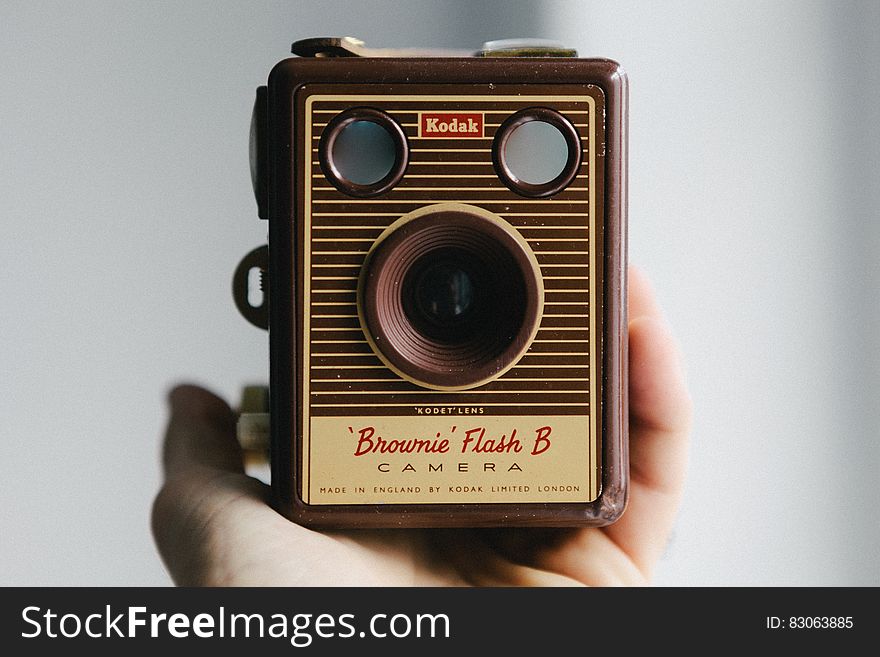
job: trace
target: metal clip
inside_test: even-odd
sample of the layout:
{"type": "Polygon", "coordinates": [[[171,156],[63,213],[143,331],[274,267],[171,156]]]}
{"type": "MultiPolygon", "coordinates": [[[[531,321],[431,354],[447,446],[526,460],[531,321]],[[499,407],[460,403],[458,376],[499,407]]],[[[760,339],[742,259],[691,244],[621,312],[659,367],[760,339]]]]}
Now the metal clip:
{"type": "Polygon", "coordinates": [[[259,465],[269,462],[270,436],[269,392],[268,386],[258,385],[249,385],[243,387],[237,423],[237,437],[245,459],[246,465],[259,465]]]}
{"type": "Polygon", "coordinates": [[[345,37],[324,37],[310,38],[293,42],[291,49],[293,54],[305,57],[327,58],[332,57],[375,57],[382,58],[431,57],[467,57],[473,55],[469,51],[449,49],[381,48],[367,48],[362,40],[347,36],[345,37]]]}
{"type": "Polygon", "coordinates": [[[354,37],[318,37],[299,40],[293,43],[291,49],[293,54],[303,57],[325,58],[342,57],[375,57],[379,58],[440,57],[577,57],[577,51],[558,42],[544,39],[524,38],[497,40],[485,42],[477,52],[453,49],[381,48],[368,48],[362,40],[354,37]]]}

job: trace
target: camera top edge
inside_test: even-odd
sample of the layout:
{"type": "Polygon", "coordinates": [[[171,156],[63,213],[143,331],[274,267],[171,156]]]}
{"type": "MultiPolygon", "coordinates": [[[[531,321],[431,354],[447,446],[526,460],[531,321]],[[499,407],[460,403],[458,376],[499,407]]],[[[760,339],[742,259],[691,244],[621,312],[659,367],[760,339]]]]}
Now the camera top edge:
{"type": "Polygon", "coordinates": [[[291,53],[304,57],[332,58],[337,57],[535,57],[577,57],[577,51],[557,41],[539,38],[519,38],[488,41],[475,51],[462,49],[438,48],[377,48],[367,47],[363,40],[354,37],[315,37],[303,39],[294,42],[291,47],[291,53]]]}
{"type": "Polygon", "coordinates": [[[506,39],[486,42],[477,50],[396,48],[367,48],[361,40],[351,37],[318,37],[299,40],[293,43],[291,50],[294,55],[279,62],[270,74],[270,78],[301,77],[295,73],[312,76],[326,76],[331,80],[348,79],[370,70],[375,81],[412,81],[414,77],[428,77],[435,81],[456,83],[471,80],[476,76],[492,74],[500,83],[506,81],[557,83],[589,80],[611,89],[626,85],[627,76],[621,65],[614,59],[603,57],[580,57],[575,49],[547,39],[506,39]],[[506,60],[505,67],[498,67],[498,59],[506,60]],[[383,60],[381,69],[377,69],[375,60],[383,60]]]}

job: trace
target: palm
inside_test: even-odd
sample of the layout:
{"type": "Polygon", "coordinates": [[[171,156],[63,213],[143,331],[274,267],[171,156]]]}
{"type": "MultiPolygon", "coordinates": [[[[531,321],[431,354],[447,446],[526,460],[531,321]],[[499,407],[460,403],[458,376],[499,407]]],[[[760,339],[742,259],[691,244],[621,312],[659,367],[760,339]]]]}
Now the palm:
{"type": "Polygon", "coordinates": [[[589,584],[642,584],[645,580],[631,561],[603,530],[486,530],[452,529],[370,530],[318,533],[288,522],[260,500],[268,491],[263,485],[241,474],[229,474],[199,482],[197,477],[167,488],[164,495],[194,508],[201,517],[200,528],[185,548],[196,553],[200,567],[175,576],[181,583],[219,585],[305,585],[400,586],[531,585],[578,584],[581,580],[566,571],[565,550],[583,550],[592,557],[581,565],[585,571],[605,574],[589,584]],[[607,569],[608,562],[616,565],[612,572],[607,569]]]}

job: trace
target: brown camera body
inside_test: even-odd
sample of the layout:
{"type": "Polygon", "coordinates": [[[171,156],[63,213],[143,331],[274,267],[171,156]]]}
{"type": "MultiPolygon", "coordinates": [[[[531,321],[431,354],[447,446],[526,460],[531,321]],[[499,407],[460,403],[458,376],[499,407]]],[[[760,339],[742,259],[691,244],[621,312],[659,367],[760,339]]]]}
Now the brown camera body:
{"type": "Polygon", "coordinates": [[[612,523],[625,511],[628,483],[626,313],[626,154],[627,78],[611,60],[545,56],[424,56],[376,51],[362,56],[300,47],[301,56],[280,61],[257,94],[251,159],[261,217],[268,219],[268,250],[249,262],[265,269],[266,302],[244,313],[269,331],[269,408],[271,483],[277,510],[300,525],[331,528],[403,527],[596,526],[612,523]],[[517,130],[534,121],[553,127],[565,145],[558,173],[548,180],[528,180],[512,162],[508,147],[517,130]],[[391,160],[381,176],[366,181],[347,173],[338,148],[353,125],[380,129],[391,160]]]}

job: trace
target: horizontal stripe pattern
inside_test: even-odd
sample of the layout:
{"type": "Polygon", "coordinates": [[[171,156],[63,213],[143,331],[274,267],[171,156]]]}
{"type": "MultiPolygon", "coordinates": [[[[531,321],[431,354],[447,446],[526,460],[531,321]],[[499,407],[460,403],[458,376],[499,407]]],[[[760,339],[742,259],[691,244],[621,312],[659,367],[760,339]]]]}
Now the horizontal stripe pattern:
{"type": "Polygon", "coordinates": [[[377,198],[350,198],[328,183],[319,165],[317,148],[323,128],[333,116],[349,105],[331,101],[315,101],[310,138],[315,147],[306,183],[311,185],[311,237],[309,367],[309,402],[311,415],[414,415],[418,408],[453,405],[484,409],[483,414],[512,415],[527,413],[568,415],[589,413],[590,285],[589,252],[588,103],[567,101],[554,106],[576,126],[584,151],[578,175],[567,189],[550,199],[527,199],[512,192],[495,176],[491,152],[493,138],[500,124],[515,111],[537,104],[529,101],[487,103],[484,98],[452,101],[375,101],[367,104],[385,110],[404,128],[411,150],[407,173],[397,187],[377,198]],[[545,285],[544,312],[538,332],[528,352],[505,375],[474,390],[438,393],[402,379],[384,365],[366,341],[358,319],[356,301],[357,280],[365,257],[377,237],[399,217],[420,207],[445,201],[476,205],[499,215],[517,229],[536,255],[545,285]],[[485,111],[484,138],[446,139],[418,138],[418,111],[485,111]]]}

